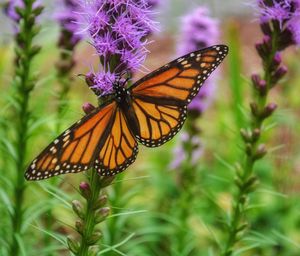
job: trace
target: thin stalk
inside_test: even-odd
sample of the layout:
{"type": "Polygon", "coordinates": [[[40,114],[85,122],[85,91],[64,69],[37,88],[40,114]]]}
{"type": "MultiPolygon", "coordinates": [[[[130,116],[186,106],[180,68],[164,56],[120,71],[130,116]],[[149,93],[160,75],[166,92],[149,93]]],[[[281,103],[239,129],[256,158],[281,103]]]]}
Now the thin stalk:
{"type": "Polygon", "coordinates": [[[87,255],[90,244],[89,239],[92,235],[95,229],[95,217],[96,219],[95,212],[95,206],[97,202],[102,185],[101,178],[97,173],[96,171],[92,171],[91,174],[88,179],[91,187],[91,195],[89,199],[88,201],[87,199],[87,206],[86,215],[84,219],[85,226],[83,232],[81,240],[81,245],[79,251],[78,256],[83,256],[87,255]]]}
{"type": "Polygon", "coordinates": [[[110,209],[108,207],[104,207],[107,201],[107,197],[103,195],[102,190],[109,185],[110,185],[114,178],[115,177],[103,177],[99,176],[97,172],[92,169],[87,175],[87,182],[82,182],[79,187],[81,194],[86,200],[85,207],[79,201],[75,200],[72,203],[73,209],[79,218],[76,222],[75,228],[81,237],[79,243],[70,237],[68,237],[68,245],[70,250],[77,256],[82,256],[91,255],[92,250],[99,251],[98,245],[97,244],[102,235],[99,229],[98,231],[96,228],[99,223],[105,220],[110,213],[110,209]]]}
{"type": "Polygon", "coordinates": [[[33,5],[34,1],[24,1],[24,6],[18,26],[20,32],[16,34],[16,73],[14,81],[15,92],[15,96],[17,107],[15,110],[15,122],[16,140],[14,144],[16,149],[16,155],[15,166],[16,178],[14,186],[14,210],[11,217],[12,225],[12,242],[10,245],[10,255],[19,256],[20,250],[17,238],[21,234],[22,230],[24,208],[24,195],[26,186],[23,174],[24,168],[25,170],[28,132],[29,127],[28,123],[30,116],[29,106],[30,94],[34,87],[34,81],[31,76],[32,61],[34,57],[39,51],[40,48],[33,45],[33,38],[38,32],[38,28],[34,25],[35,17],[41,13],[42,9],[41,7],[33,9],[33,5]]]}
{"type": "Polygon", "coordinates": [[[195,145],[193,142],[193,138],[200,136],[200,128],[196,125],[197,121],[201,116],[201,114],[197,112],[190,111],[190,118],[187,122],[186,127],[186,131],[188,135],[188,141],[182,142],[186,157],[180,168],[178,180],[178,188],[180,197],[179,198],[175,205],[177,214],[176,218],[180,221],[180,226],[177,230],[176,234],[175,251],[182,255],[185,252],[187,247],[187,243],[190,241],[188,220],[192,212],[191,212],[195,194],[194,191],[197,182],[195,169],[196,165],[193,161],[193,155],[196,148],[203,146],[199,144],[195,145]]]}
{"type": "MultiPolygon", "coordinates": [[[[221,255],[224,256],[231,256],[233,253],[233,249],[235,245],[240,239],[242,233],[248,225],[245,219],[245,215],[247,210],[247,205],[250,193],[254,192],[257,179],[254,173],[254,165],[260,158],[264,156],[266,152],[260,143],[261,133],[263,130],[263,123],[265,119],[258,115],[251,114],[250,129],[252,132],[259,131],[256,135],[256,139],[251,141],[247,141],[245,147],[245,159],[238,171],[236,182],[238,188],[238,192],[234,200],[233,212],[230,223],[229,222],[228,236],[224,250],[221,255]]],[[[269,91],[274,85],[272,81],[272,73],[273,71],[272,62],[275,56],[277,47],[277,38],[275,33],[272,38],[272,49],[267,59],[263,61],[264,71],[264,79],[266,82],[266,93],[262,94],[257,94],[255,101],[255,105],[257,106],[257,112],[261,113],[267,108],[267,100],[269,91]]]]}

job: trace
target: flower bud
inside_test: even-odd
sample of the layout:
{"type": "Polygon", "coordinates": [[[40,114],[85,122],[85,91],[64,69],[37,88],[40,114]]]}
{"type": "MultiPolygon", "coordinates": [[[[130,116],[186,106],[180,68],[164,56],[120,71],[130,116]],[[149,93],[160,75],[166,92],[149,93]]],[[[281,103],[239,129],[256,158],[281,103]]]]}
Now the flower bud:
{"type": "Polygon", "coordinates": [[[29,52],[30,57],[32,57],[39,53],[41,49],[41,47],[39,46],[35,46],[37,45],[33,46],[32,47],[30,50],[30,54],[29,52]]]}
{"type": "Polygon", "coordinates": [[[94,246],[90,246],[88,250],[88,256],[97,256],[100,250],[98,245],[92,245],[94,246]]]}
{"type": "Polygon", "coordinates": [[[85,76],[85,80],[87,84],[89,87],[92,87],[96,84],[94,83],[95,75],[92,73],[90,73],[85,76]]]}
{"type": "Polygon", "coordinates": [[[102,236],[102,233],[97,231],[95,232],[88,238],[87,242],[89,245],[93,245],[97,243],[102,236]]]}
{"type": "Polygon", "coordinates": [[[67,243],[68,247],[70,250],[71,251],[76,255],[78,254],[79,248],[79,243],[73,238],[69,236],[67,238],[67,243]]]}
{"type": "Polygon", "coordinates": [[[76,220],[75,225],[76,230],[79,234],[83,234],[84,225],[82,221],[83,220],[76,220]]]}
{"type": "Polygon", "coordinates": [[[84,103],[82,107],[82,108],[86,115],[87,114],[88,114],[92,112],[95,108],[91,103],[84,103]]]}
{"type": "Polygon", "coordinates": [[[291,29],[288,28],[283,31],[282,30],[278,39],[278,50],[282,51],[283,50],[288,47],[296,43],[294,39],[294,34],[291,29]]]}
{"type": "Polygon", "coordinates": [[[279,80],[280,80],[285,76],[288,71],[287,67],[286,66],[282,66],[278,68],[275,72],[272,77],[272,83],[273,87],[277,84],[279,80]]]}
{"type": "Polygon", "coordinates": [[[239,179],[242,179],[243,175],[244,174],[243,169],[240,163],[236,163],[234,166],[236,171],[236,173],[239,179]]]}
{"type": "Polygon", "coordinates": [[[42,6],[38,6],[34,8],[33,9],[32,11],[35,16],[39,16],[42,12],[44,9],[44,7],[42,6]]]}
{"type": "Polygon", "coordinates": [[[253,76],[252,74],[251,80],[252,78],[252,82],[255,88],[259,93],[262,96],[266,95],[267,91],[267,84],[265,80],[261,79],[261,77],[259,75],[255,74],[253,76]]]}
{"type": "Polygon", "coordinates": [[[247,142],[245,150],[247,155],[250,157],[252,156],[252,146],[249,142],[248,144],[247,142]]]}
{"type": "Polygon", "coordinates": [[[277,108],[277,105],[275,103],[271,103],[267,105],[261,114],[261,118],[265,119],[271,116],[277,108]]]}
{"type": "Polygon", "coordinates": [[[77,200],[73,200],[72,203],[72,208],[75,213],[76,213],[79,218],[83,219],[84,217],[84,209],[81,203],[82,202],[80,202],[77,200]]]}
{"type": "Polygon", "coordinates": [[[106,218],[110,213],[110,208],[108,207],[103,207],[105,208],[100,208],[100,209],[96,211],[95,216],[95,222],[98,223],[99,223],[105,220],[106,218]]]}
{"type": "Polygon", "coordinates": [[[242,129],[241,128],[240,133],[242,137],[245,142],[251,142],[252,138],[251,137],[251,133],[248,131],[244,129],[242,129]]]}
{"type": "Polygon", "coordinates": [[[252,102],[253,103],[250,103],[251,112],[253,116],[258,117],[259,116],[259,112],[258,107],[256,103],[252,102]]]}
{"type": "Polygon", "coordinates": [[[89,199],[90,198],[92,193],[91,190],[90,185],[86,182],[81,182],[79,186],[80,192],[82,196],[86,199],[89,199]]]}
{"type": "Polygon", "coordinates": [[[243,187],[243,186],[242,182],[239,177],[235,177],[234,180],[234,182],[241,191],[243,187]]]}
{"type": "Polygon", "coordinates": [[[244,185],[244,188],[247,189],[251,187],[252,185],[253,187],[253,183],[254,185],[257,181],[258,180],[256,176],[251,176],[244,185]]]}
{"type": "Polygon", "coordinates": [[[252,142],[256,142],[260,137],[261,134],[261,130],[259,128],[255,128],[252,132],[252,142]]]}
{"type": "Polygon", "coordinates": [[[263,42],[259,43],[258,42],[255,46],[258,53],[261,58],[265,60],[269,55],[269,54],[272,50],[271,37],[266,35],[265,35],[263,39],[263,42]]]}
{"type": "Polygon", "coordinates": [[[107,202],[107,195],[101,195],[98,199],[96,203],[94,204],[94,208],[95,210],[100,208],[104,206],[105,206],[105,205],[107,202]]]}
{"type": "Polygon", "coordinates": [[[255,46],[256,49],[258,53],[261,58],[265,58],[266,54],[267,55],[264,48],[262,43],[257,43],[255,46]]]}
{"type": "Polygon", "coordinates": [[[242,232],[249,227],[249,224],[247,223],[245,223],[243,224],[237,228],[237,232],[242,232]]]}
{"type": "Polygon", "coordinates": [[[261,29],[264,34],[264,35],[271,36],[272,36],[272,30],[270,26],[269,22],[264,22],[260,24],[261,29]]]}
{"type": "Polygon", "coordinates": [[[274,57],[273,60],[274,69],[278,67],[279,67],[280,63],[281,65],[282,59],[280,52],[276,52],[274,57]]]}
{"type": "Polygon", "coordinates": [[[101,187],[104,188],[110,185],[111,185],[112,182],[115,178],[115,176],[104,176],[106,177],[102,177],[101,182],[101,187]]]}
{"type": "Polygon", "coordinates": [[[265,145],[264,144],[260,144],[257,149],[255,153],[254,158],[256,160],[258,160],[265,156],[267,154],[267,150],[265,145]]]}

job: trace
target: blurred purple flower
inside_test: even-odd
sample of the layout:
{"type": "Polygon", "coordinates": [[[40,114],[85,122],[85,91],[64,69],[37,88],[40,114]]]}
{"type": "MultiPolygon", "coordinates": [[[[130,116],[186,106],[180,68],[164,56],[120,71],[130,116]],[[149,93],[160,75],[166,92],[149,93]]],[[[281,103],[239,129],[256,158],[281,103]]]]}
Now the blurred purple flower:
{"type": "MultiPolygon", "coordinates": [[[[180,39],[178,47],[178,55],[183,55],[188,53],[194,51],[210,46],[217,43],[219,38],[220,31],[219,30],[219,24],[218,20],[212,18],[208,9],[204,7],[199,7],[191,13],[186,16],[182,18],[182,29],[180,35],[180,39]]],[[[193,100],[189,106],[189,110],[195,111],[200,114],[204,112],[209,105],[214,94],[215,88],[215,80],[213,74],[205,83],[198,94],[193,100]]]]}
{"type": "Polygon", "coordinates": [[[170,164],[170,168],[173,170],[177,169],[181,166],[183,162],[188,161],[189,161],[189,165],[193,165],[192,166],[196,165],[200,157],[202,156],[203,152],[203,146],[201,141],[199,137],[195,135],[190,135],[190,134],[186,132],[182,132],[180,136],[181,145],[175,148],[173,152],[176,157],[175,158],[170,164]],[[191,153],[190,155],[188,152],[189,150],[191,153]]]}
{"type": "Polygon", "coordinates": [[[78,21],[79,17],[78,12],[80,5],[79,7],[78,1],[74,0],[64,0],[58,2],[59,8],[55,17],[55,18],[59,23],[61,27],[61,35],[60,42],[59,44],[66,48],[74,47],[82,38],[82,36],[78,34],[79,26],[78,21]],[[67,46],[68,43],[71,47],[65,47],[63,46],[67,46]]]}
{"type": "Polygon", "coordinates": [[[106,76],[110,79],[105,79],[96,83],[89,87],[101,93],[99,95],[104,95],[112,91],[112,83],[126,72],[132,72],[141,68],[147,53],[146,46],[148,42],[145,38],[154,28],[154,23],[151,19],[151,12],[147,0],[92,0],[90,1],[80,1],[81,9],[78,13],[81,17],[80,23],[82,27],[81,34],[84,33],[89,37],[99,56],[104,70],[98,74],[94,74],[95,78],[106,77],[105,71],[110,69],[111,73],[106,76]]]}
{"type": "Polygon", "coordinates": [[[267,35],[275,28],[273,27],[266,27],[271,23],[276,26],[278,23],[280,32],[279,37],[281,37],[282,44],[281,46],[281,50],[288,46],[293,44],[300,45],[300,0],[257,0],[256,6],[259,11],[260,19],[262,26],[264,26],[263,32],[267,35]]]}
{"type": "MultiPolygon", "coordinates": [[[[24,8],[24,1],[22,0],[10,0],[7,4],[5,10],[5,14],[11,19],[15,22],[19,22],[20,17],[18,13],[16,11],[16,7],[20,8],[24,8]]],[[[33,5],[33,7],[34,9],[39,7],[41,6],[41,2],[40,0],[36,0],[33,5]]]]}
{"type": "MultiPolygon", "coordinates": [[[[193,166],[196,165],[203,152],[203,146],[199,137],[199,129],[196,124],[195,119],[201,116],[201,115],[207,108],[212,100],[215,90],[215,76],[213,75],[207,79],[197,95],[188,106],[189,111],[193,119],[187,127],[187,132],[181,138],[180,144],[174,149],[174,161],[170,164],[171,169],[178,169],[184,161],[189,161],[189,165],[193,166]]],[[[198,50],[212,45],[217,43],[219,38],[219,24],[218,20],[212,18],[208,9],[204,7],[198,7],[195,11],[182,18],[182,23],[180,36],[180,40],[178,46],[178,55],[184,55],[190,52],[198,50]]]]}

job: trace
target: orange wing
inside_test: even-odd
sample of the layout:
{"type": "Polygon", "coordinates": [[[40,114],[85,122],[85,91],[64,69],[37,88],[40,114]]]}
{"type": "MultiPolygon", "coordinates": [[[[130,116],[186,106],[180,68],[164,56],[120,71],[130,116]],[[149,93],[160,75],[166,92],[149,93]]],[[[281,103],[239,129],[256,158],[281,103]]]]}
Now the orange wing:
{"type": "Polygon", "coordinates": [[[130,88],[132,97],[132,104],[138,123],[139,128],[135,135],[138,141],[146,146],[151,147],[159,146],[171,139],[182,127],[186,118],[187,106],[196,95],[204,82],[222,61],[228,53],[228,47],[223,45],[217,45],[191,53],[175,60],[159,69],[149,74],[137,82],[130,88]]]}
{"type": "Polygon", "coordinates": [[[144,77],[133,85],[130,89],[134,97],[142,99],[152,102],[156,99],[160,101],[163,105],[169,104],[172,105],[181,106],[189,104],[196,95],[204,82],[223,60],[226,56],[228,52],[228,47],[224,45],[217,45],[194,52],[177,59],[144,77]]]}
{"type": "Polygon", "coordinates": [[[107,137],[106,133],[110,130],[110,126],[112,125],[113,119],[117,110],[117,106],[115,102],[112,102],[98,108],[90,114],[84,117],[64,132],[47,147],[29,166],[25,174],[25,178],[28,180],[39,180],[49,178],[61,174],[74,173],[86,170],[92,166],[95,158],[99,151],[104,137],[107,137]]]}
{"type": "Polygon", "coordinates": [[[157,102],[153,103],[147,102],[140,99],[133,99],[132,105],[138,122],[138,134],[136,134],[137,140],[147,147],[155,147],[159,146],[163,144],[175,136],[182,127],[186,118],[187,111],[185,106],[164,105],[157,102]]]}
{"type": "Polygon", "coordinates": [[[138,146],[135,138],[127,123],[127,120],[123,112],[119,109],[115,112],[114,121],[110,131],[104,139],[103,141],[103,145],[97,155],[94,166],[95,168],[101,176],[112,176],[124,170],[131,164],[135,161],[138,150],[138,146]]]}

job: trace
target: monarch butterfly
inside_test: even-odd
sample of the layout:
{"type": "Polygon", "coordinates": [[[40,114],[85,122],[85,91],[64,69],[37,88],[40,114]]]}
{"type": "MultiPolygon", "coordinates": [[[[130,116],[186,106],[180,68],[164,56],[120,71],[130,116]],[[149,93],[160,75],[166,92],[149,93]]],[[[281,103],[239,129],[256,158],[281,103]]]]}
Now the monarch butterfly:
{"type": "Polygon", "coordinates": [[[182,127],[187,115],[187,106],[196,95],[204,82],[228,54],[228,47],[224,45],[217,45],[190,53],[171,62],[144,77],[127,89],[118,83],[113,85],[113,96],[93,111],[74,124],[59,136],[38,155],[29,166],[25,174],[26,180],[39,180],[66,173],[75,173],[86,170],[92,167],[102,176],[113,176],[124,170],[135,161],[138,151],[138,142],[148,147],[158,147],[173,138],[182,127]]]}

